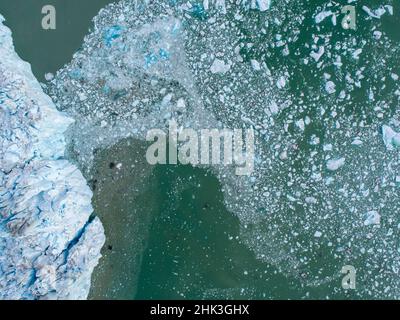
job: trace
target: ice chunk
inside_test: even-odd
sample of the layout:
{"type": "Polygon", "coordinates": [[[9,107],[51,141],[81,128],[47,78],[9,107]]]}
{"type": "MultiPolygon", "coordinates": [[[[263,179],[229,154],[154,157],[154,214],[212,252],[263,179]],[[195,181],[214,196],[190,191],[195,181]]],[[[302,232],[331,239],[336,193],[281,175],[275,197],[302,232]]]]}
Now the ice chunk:
{"type": "Polygon", "coordinates": [[[337,159],[332,159],[327,161],[327,169],[331,171],[333,171],[337,170],[342,167],[345,163],[345,158],[341,158],[337,159]]]}
{"type": "Polygon", "coordinates": [[[225,63],[224,61],[217,58],[216,58],[210,68],[210,71],[215,74],[216,73],[220,73],[224,74],[230,70],[231,66],[231,64],[229,63],[225,63]]]}
{"type": "MultiPolygon", "coordinates": [[[[257,5],[256,8],[257,8],[261,11],[265,11],[269,9],[271,4],[271,0],[256,0],[257,5]]],[[[254,10],[254,5],[253,8],[254,10]]]]}
{"type": "Polygon", "coordinates": [[[283,76],[279,77],[279,78],[276,83],[277,87],[280,89],[284,88],[286,85],[286,80],[284,76],[283,76]]]}
{"type": "Polygon", "coordinates": [[[325,18],[331,16],[333,14],[332,11],[328,10],[330,11],[323,11],[319,13],[315,16],[315,22],[318,24],[322,22],[325,18]]]}
{"type": "Polygon", "coordinates": [[[318,62],[324,53],[325,52],[325,48],[322,46],[320,47],[319,48],[317,52],[313,51],[310,54],[311,57],[317,62],[318,62]]]}
{"type": "Polygon", "coordinates": [[[375,10],[373,10],[368,7],[364,5],[362,8],[369,16],[378,19],[380,19],[383,14],[385,14],[386,10],[382,7],[379,8],[375,10]]]}
{"type": "Polygon", "coordinates": [[[371,225],[375,225],[380,224],[380,220],[381,216],[380,215],[377,211],[373,210],[368,212],[364,215],[364,225],[366,226],[371,225]]]}
{"type": "Polygon", "coordinates": [[[336,89],[335,87],[336,87],[334,82],[332,81],[327,81],[325,85],[325,89],[328,94],[332,94],[335,93],[336,89]]]}
{"type": "Polygon", "coordinates": [[[258,71],[262,69],[261,68],[259,62],[256,60],[252,59],[251,62],[251,64],[254,70],[258,71]]]}
{"type": "Polygon", "coordinates": [[[322,232],[318,231],[317,230],[314,234],[314,237],[318,238],[322,236],[322,232]]]}
{"type": "Polygon", "coordinates": [[[383,125],[382,128],[383,140],[387,149],[389,150],[393,150],[395,146],[396,147],[400,147],[400,133],[398,133],[388,126],[387,125],[383,125]]]}

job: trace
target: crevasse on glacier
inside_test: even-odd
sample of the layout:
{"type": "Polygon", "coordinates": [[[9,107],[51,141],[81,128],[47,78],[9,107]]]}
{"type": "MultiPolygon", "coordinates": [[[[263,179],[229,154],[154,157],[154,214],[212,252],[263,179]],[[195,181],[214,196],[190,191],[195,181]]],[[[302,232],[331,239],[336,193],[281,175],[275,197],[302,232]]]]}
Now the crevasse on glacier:
{"type": "Polygon", "coordinates": [[[19,58],[14,50],[10,30],[3,25],[4,18],[0,14],[0,172],[0,299],[85,299],[89,291],[91,274],[100,257],[100,250],[105,240],[104,231],[99,219],[91,216],[93,211],[91,203],[92,193],[78,168],[63,158],[65,146],[63,133],[73,120],[57,111],[51,99],[43,93],[42,88],[31,72],[30,65],[19,58]]]}

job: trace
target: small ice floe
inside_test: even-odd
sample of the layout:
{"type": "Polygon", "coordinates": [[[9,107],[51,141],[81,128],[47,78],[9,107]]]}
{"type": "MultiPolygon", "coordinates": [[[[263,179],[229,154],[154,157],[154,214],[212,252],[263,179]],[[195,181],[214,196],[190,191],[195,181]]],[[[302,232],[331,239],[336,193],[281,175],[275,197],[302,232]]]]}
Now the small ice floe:
{"type": "Polygon", "coordinates": [[[179,98],[177,102],[177,108],[181,109],[185,109],[186,108],[186,104],[184,99],[183,98],[179,98]]]}
{"type": "Polygon", "coordinates": [[[314,234],[314,237],[318,238],[322,236],[322,232],[318,231],[317,230],[314,234]]]}
{"type": "Polygon", "coordinates": [[[389,5],[386,5],[384,6],[387,12],[391,15],[393,15],[393,6],[389,5]]]}
{"type": "Polygon", "coordinates": [[[365,226],[372,225],[378,225],[380,224],[380,220],[381,216],[380,215],[377,211],[373,210],[371,210],[364,214],[364,224],[365,226]]]}
{"type": "Polygon", "coordinates": [[[362,49],[360,48],[356,49],[352,54],[352,57],[357,60],[358,58],[359,60],[359,56],[362,52],[362,49]]]}
{"type": "MultiPolygon", "coordinates": [[[[271,5],[271,0],[256,0],[256,6],[261,12],[265,11],[269,9],[271,5]]],[[[254,9],[254,7],[252,4],[252,9],[254,9]]],[[[252,2],[253,4],[253,1],[252,2]]]]}
{"type": "Polygon", "coordinates": [[[334,82],[332,81],[327,81],[325,85],[325,89],[328,94],[332,94],[336,92],[336,87],[334,82]]]}
{"type": "Polygon", "coordinates": [[[210,68],[210,71],[215,74],[216,73],[221,73],[223,74],[229,71],[231,67],[231,65],[230,63],[226,63],[223,61],[219,59],[215,59],[213,63],[210,68]]]}
{"type": "Polygon", "coordinates": [[[279,112],[279,108],[276,102],[274,101],[272,101],[266,109],[265,108],[267,114],[270,114],[274,115],[278,113],[279,112]]]}
{"type": "Polygon", "coordinates": [[[382,7],[379,8],[375,10],[373,10],[368,7],[364,5],[362,8],[369,16],[378,19],[380,19],[382,15],[386,13],[386,10],[382,7]]]}
{"type": "Polygon", "coordinates": [[[382,128],[383,140],[387,149],[389,150],[393,150],[396,147],[400,147],[400,133],[398,133],[388,126],[387,125],[383,125],[382,128]]]}
{"type": "Polygon", "coordinates": [[[324,53],[325,52],[325,48],[322,46],[320,47],[319,48],[317,52],[313,51],[310,54],[311,57],[317,62],[318,62],[324,53]]]}
{"type": "Polygon", "coordinates": [[[322,22],[325,18],[331,16],[333,14],[332,11],[328,10],[330,11],[323,11],[319,13],[315,16],[315,22],[318,24],[322,22]]]}
{"type": "Polygon", "coordinates": [[[373,36],[375,40],[379,40],[382,36],[382,32],[376,30],[376,31],[373,32],[373,36]]]}
{"type": "Polygon", "coordinates": [[[47,81],[50,81],[54,79],[54,74],[52,73],[46,73],[44,76],[47,81]]]}
{"type": "Polygon", "coordinates": [[[305,124],[303,119],[299,119],[301,120],[296,121],[296,123],[295,123],[298,128],[302,131],[306,130],[305,129],[305,124]]]}
{"type": "Polygon", "coordinates": [[[261,69],[260,63],[256,60],[252,59],[251,62],[252,68],[256,71],[262,70],[261,69]]]}
{"type": "Polygon", "coordinates": [[[280,160],[282,160],[282,161],[287,159],[288,157],[287,151],[285,150],[286,151],[282,151],[279,156],[280,160]]]}
{"type": "Polygon", "coordinates": [[[337,159],[332,159],[327,161],[327,169],[331,171],[335,171],[342,167],[345,163],[345,157],[337,159]]]}
{"type": "Polygon", "coordinates": [[[316,198],[311,196],[310,197],[306,197],[305,200],[306,203],[309,204],[316,204],[318,202],[316,198]]]}
{"type": "Polygon", "coordinates": [[[281,89],[285,87],[286,85],[286,80],[284,76],[282,76],[277,80],[276,84],[279,89],[281,89]]]}
{"type": "Polygon", "coordinates": [[[355,138],[351,144],[354,145],[359,146],[357,145],[362,145],[363,143],[361,139],[359,138],[355,138]]]}

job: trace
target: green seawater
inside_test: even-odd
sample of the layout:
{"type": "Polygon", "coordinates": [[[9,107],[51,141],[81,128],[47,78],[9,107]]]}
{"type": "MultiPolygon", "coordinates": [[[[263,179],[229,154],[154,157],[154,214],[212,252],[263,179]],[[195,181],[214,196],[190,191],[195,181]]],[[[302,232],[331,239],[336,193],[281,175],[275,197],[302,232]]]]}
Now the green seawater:
{"type": "MultiPolygon", "coordinates": [[[[92,277],[91,299],[215,299],[293,299],[308,298],[323,299],[327,297],[339,298],[355,298],[354,292],[341,290],[341,277],[316,287],[304,287],[298,275],[282,274],[273,266],[259,260],[240,238],[240,224],[238,218],[225,208],[221,183],[206,170],[187,166],[149,166],[144,157],[147,144],[127,138],[110,148],[96,151],[94,165],[86,177],[94,193],[93,203],[96,215],[100,217],[106,231],[106,242],[102,250],[103,256],[92,277]]],[[[39,80],[44,82],[44,73],[56,71],[71,60],[73,53],[77,51],[91,26],[91,19],[111,0],[60,0],[56,1],[38,0],[1,0],[0,11],[6,18],[6,25],[11,28],[18,54],[32,65],[32,71],[39,80]],[[57,30],[43,30],[41,26],[41,6],[52,3],[57,9],[57,30]]],[[[319,79],[288,57],[271,56],[268,63],[279,65],[292,63],[297,70],[297,79],[291,82],[291,92],[299,92],[305,82],[318,86],[319,79]]],[[[304,140],[299,142],[299,153],[303,152],[306,158],[309,154],[309,136],[323,132],[323,125],[313,124],[308,127],[304,140]]],[[[266,38],[261,35],[253,39],[254,47],[242,53],[246,60],[259,59],[261,47],[266,38]]],[[[400,31],[396,20],[388,19],[383,21],[383,28],[391,38],[400,40],[400,31]]],[[[339,262],[326,253],[327,248],[320,248],[315,268],[321,265],[335,265],[339,262]]],[[[361,90],[352,95],[352,105],[356,107],[365,99],[361,90]]],[[[309,49],[304,48],[305,39],[300,39],[298,50],[299,54],[309,49]]],[[[303,24],[304,29],[309,28],[314,21],[310,19],[303,24]]],[[[348,112],[361,115],[361,111],[356,109],[348,112]]],[[[286,110],[279,116],[284,117],[291,111],[286,110]]],[[[309,99],[313,101],[313,92],[309,92],[309,99]]],[[[297,169],[304,164],[299,160],[297,169]]],[[[379,94],[386,95],[385,88],[379,94]]],[[[243,29],[252,27],[244,24],[243,29]]]]}

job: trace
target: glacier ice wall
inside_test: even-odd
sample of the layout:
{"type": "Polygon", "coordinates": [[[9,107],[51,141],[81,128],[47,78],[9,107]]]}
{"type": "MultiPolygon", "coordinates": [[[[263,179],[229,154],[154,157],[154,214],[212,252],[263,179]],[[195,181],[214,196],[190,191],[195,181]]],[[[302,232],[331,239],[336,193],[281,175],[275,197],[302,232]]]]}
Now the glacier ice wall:
{"type": "Polygon", "coordinates": [[[44,92],[32,73],[29,64],[21,60],[14,51],[10,30],[1,23],[5,20],[0,14],[0,183],[0,299],[85,299],[89,291],[91,274],[100,257],[100,250],[105,240],[104,231],[99,219],[92,216],[91,191],[78,168],[64,158],[65,141],[63,133],[73,120],[58,111],[51,100],[44,92]]]}

